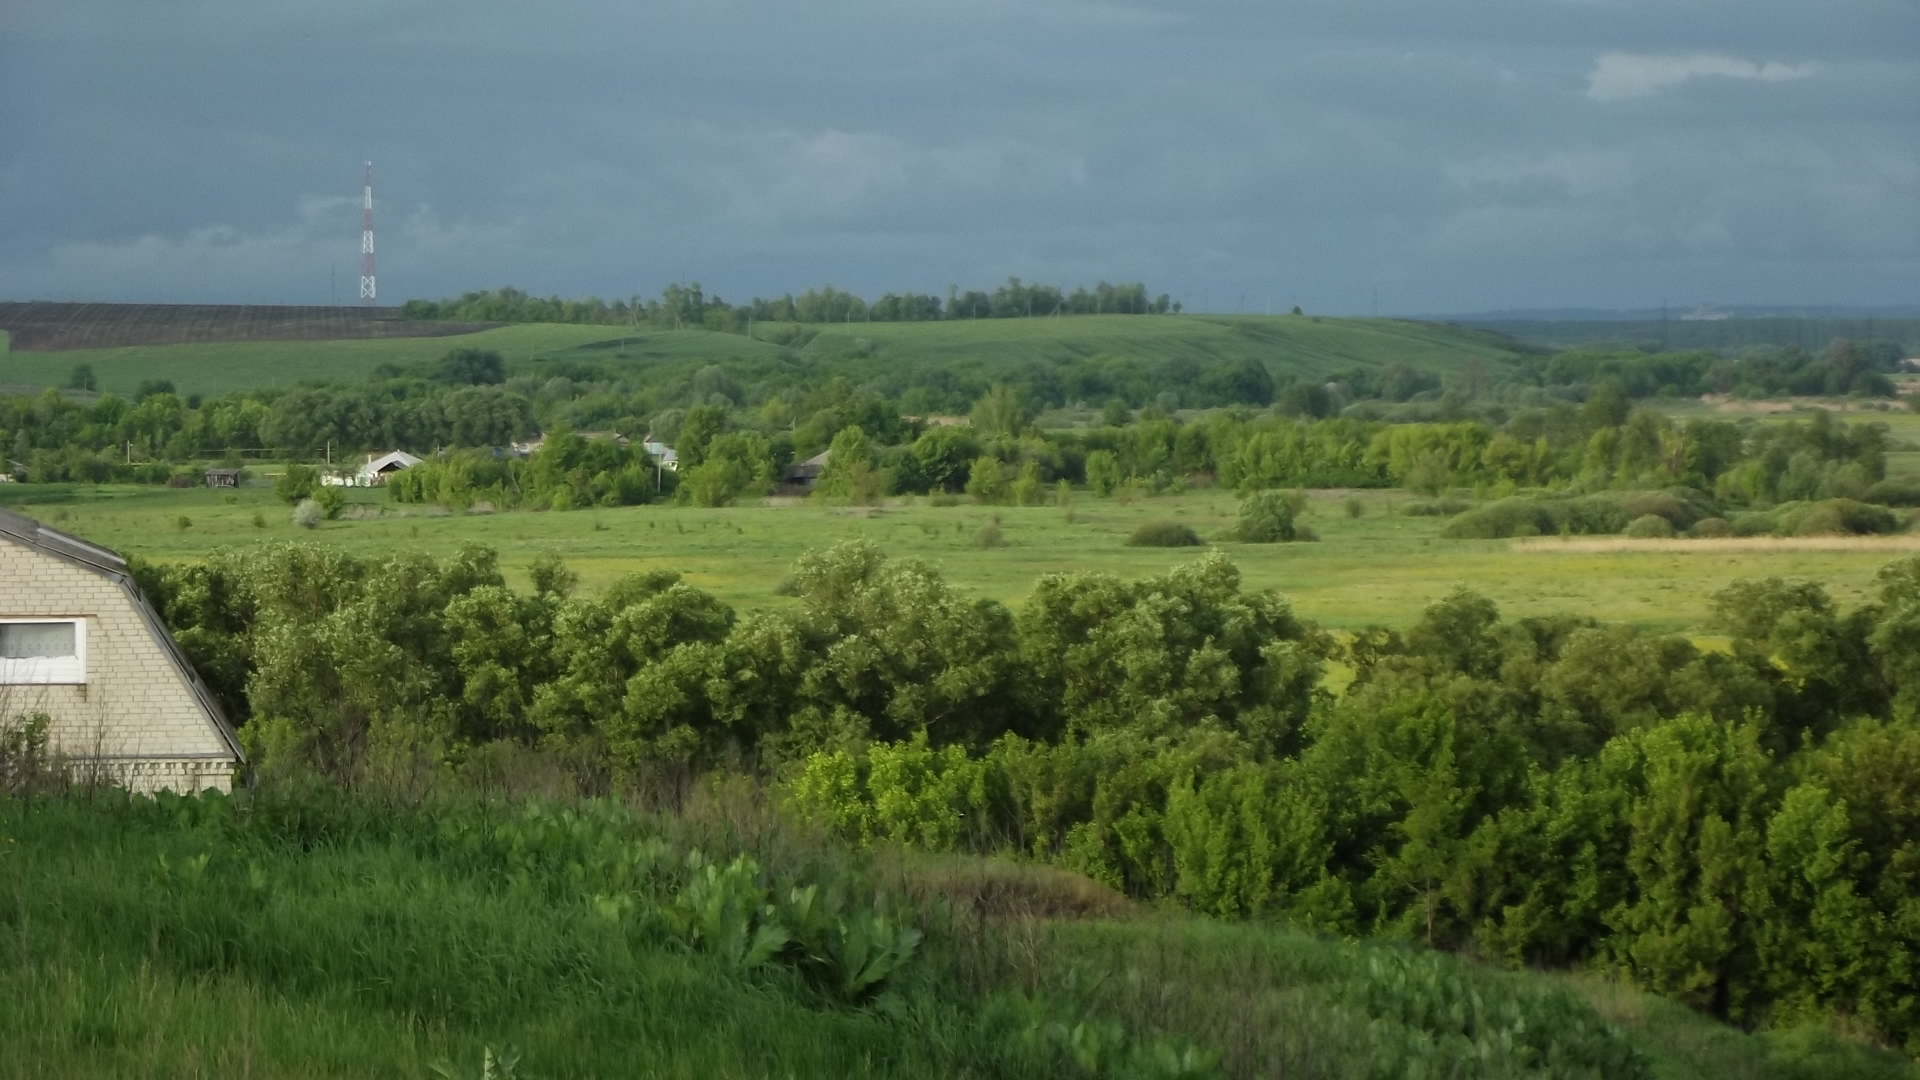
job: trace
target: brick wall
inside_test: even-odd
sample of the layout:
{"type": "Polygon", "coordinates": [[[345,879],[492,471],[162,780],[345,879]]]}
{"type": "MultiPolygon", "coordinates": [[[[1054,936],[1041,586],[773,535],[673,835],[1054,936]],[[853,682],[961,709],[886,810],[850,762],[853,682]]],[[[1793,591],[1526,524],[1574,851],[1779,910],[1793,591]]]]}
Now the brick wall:
{"type": "Polygon", "coordinates": [[[235,762],[230,749],[159,641],[155,641],[133,600],[115,580],[0,536],[0,617],[83,617],[87,620],[85,685],[0,685],[0,719],[44,711],[51,719],[51,747],[70,759],[89,762],[100,772],[138,791],[227,789],[235,762]]]}

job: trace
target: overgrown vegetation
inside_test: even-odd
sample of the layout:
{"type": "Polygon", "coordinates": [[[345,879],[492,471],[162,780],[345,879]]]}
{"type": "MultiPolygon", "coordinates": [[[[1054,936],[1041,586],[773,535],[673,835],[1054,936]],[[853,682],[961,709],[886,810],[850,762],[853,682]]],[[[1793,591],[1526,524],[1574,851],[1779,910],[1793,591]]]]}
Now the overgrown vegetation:
{"type": "Polygon", "coordinates": [[[1087,881],[1036,868],[903,857],[862,858],[771,816],[747,786],[725,782],[698,787],[678,813],[641,812],[611,800],[559,803],[440,794],[412,805],[297,783],[238,797],[127,799],[110,792],[0,801],[0,855],[14,889],[0,921],[1,1076],[379,1075],[540,1078],[623,1074],[639,1060],[652,1076],[954,1077],[1200,1080],[1216,1077],[1680,1077],[1909,1077],[1899,1060],[1802,1029],[1787,1039],[1746,1037],[1680,1015],[1652,1025],[1660,1003],[1613,991],[1610,1022],[1576,984],[1493,972],[1440,955],[1191,918],[1139,918],[1087,881]]]}
{"type": "Polygon", "coordinates": [[[1847,615],[1813,585],[1752,581],[1718,600],[1728,653],[1571,617],[1503,622],[1490,603],[1464,592],[1436,606],[1406,635],[1372,630],[1341,648],[1270,593],[1246,593],[1224,555],[1134,583],[1092,573],[1043,577],[1021,613],[958,595],[931,569],[851,543],[802,560],[791,577],[798,609],[742,617],[670,575],[638,575],[596,599],[570,597],[571,575],[554,560],[536,567],[531,595],[504,589],[489,552],[362,562],[320,549],[284,545],[141,574],[186,648],[234,713],[266,774],[306,771],[407,790],[443,775],[484,775],[501,754],[537,751],[582,791],[634,786],[671,797],[714,768],[790,777],[796,807],[848,838],[943,851],[1005,852],[1063,865],[1138,897],[1175,899],[1202,912],[1289,920],[1346,935],[1402,937],[1506,962],[1597,967],[1741,1023],[1769,1026],[1833,1016],[1901,1045],[1920,1033],[1906,990],[1907,843],[1920,748],[1913,708],[1920,559],[1888,567],[1876,603],[1847,615]],[[1336,658],[1353,670],[1353,685],[1337,700],[1320,688],[1324,664],[1336,658]]]}

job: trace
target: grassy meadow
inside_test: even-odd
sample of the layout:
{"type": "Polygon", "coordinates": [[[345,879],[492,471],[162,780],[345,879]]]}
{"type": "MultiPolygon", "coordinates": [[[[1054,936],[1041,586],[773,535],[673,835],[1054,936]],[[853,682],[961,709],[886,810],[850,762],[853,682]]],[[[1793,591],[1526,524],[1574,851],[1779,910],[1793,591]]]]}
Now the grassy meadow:
{"type": "Polygon", "coordinates": [[[1018,606],[1041,574],[1090,570],[1137,578],[1192,559],[1203,549],[1127,547],[1125,540],[1142,522],[1179,520],[1234,556],[1250,587],[1280,589],[1308,617],[1336,629],[1412,624],[1424,607],[1461,584],[1490,596],[1511,616],[1570,612],[1667,631],[1704,632],[1711,594],[1738,579],[1772,576],[1817,579],[1848,606],[1868,596],[1878,568],[1903,556],[1904,537],[1833,545],[1676,543],[1441,540],[1442,518],[1407,516],[1405,492],[1355,492],[1362,516],[1349,517],[1346,493],[1314,492],[1306,519],[1322,538],[1318,543],[1252,545],[1223,540],[1234,521],[1236,498],[1220,489],[1122,501],[1076,493],[1070,507],[936,506],[919,497],[872,508],[830,507],[799,499],[721,509],[650,506],[558,512],[466,513],[390,504],[378,490],[354,490],[346,516],[308,531],[292,524],[288,509],[261,486],[224,492],[132,486],[19,485],[0,488],[1,504],[128,554],[163,561],[194,560],[216,547],[295,539],[330,544],[363,556],[415,549],[443,557],[467,542],[495,547],[510,578],[524,586],[524,569],[542,553],[560,554],[581,576],[584,589],[597,592],[628,573],[667,568],[741,610],[789,603],[775,592],[797,555],[853,538],[871,539],[892,555],[927,560],[962,590],[1018,606]],[[997,519],[1004,546],[980,547],[980,530],[997,519]]]}
{"type": "Polygon", "coordinates": [[[142,380],[167,379],[185,393],[213,394],[318,381],[362,380],[383,364],[421,367],[454,348],[495,349],[513,370],[537,374],[540,360],[576,360],[618,372],[665,364],[689,368],[730,361],[800,363],[832,357],[837,372],[861,379],[861,360],[875,370],[902,363],[925,363],[967,372],[1014,374],[1034,363],[1100,355],[1148,361],[1256,358],[1280,373],[1317,376],[1351,368],[1404,363],[1451,376],[1476,361],[1491,365],[1514,355],[1513,347],[1492,334],[1453,327],[1380,319],[1190,316],[1081,316],[1061,319],[1000,319],[809,326],[755,324],[753,337],[696,330],[627,332],[613,325],[522,324],[451,337],[318,341],[271,341],[143,346],[49,352],[0,352],[0,388],[63,386],[75,364],[90,364],[103,392],[131,394],[142,380]]]}

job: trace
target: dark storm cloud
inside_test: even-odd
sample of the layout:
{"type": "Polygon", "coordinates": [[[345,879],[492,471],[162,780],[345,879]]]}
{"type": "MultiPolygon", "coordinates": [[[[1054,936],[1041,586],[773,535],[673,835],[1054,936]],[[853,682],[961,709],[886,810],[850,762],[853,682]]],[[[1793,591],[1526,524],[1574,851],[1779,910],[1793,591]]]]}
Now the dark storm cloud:
{"type": "Polygon", "coordinates": [[[1920,14],[1905,0],[1659,4],[1648,0],[1520,0],[1169,4],[1041,0],[714,0],[413,3],[16,0],[0,46],[0,296],[324,302],[330,273],[356,274],[359,160],[376,160],[383,296],[390,301],[512,282],[544,293],[626,295],[686,277],[734,299],[830,281],[860,290],[990,283],[1009,275],[1064,282],[1142,278],[1216,311],[1296,301],[1323,310],[1421,310],[1707,301],[1912,302],[1920,275],[1920,14]]]}

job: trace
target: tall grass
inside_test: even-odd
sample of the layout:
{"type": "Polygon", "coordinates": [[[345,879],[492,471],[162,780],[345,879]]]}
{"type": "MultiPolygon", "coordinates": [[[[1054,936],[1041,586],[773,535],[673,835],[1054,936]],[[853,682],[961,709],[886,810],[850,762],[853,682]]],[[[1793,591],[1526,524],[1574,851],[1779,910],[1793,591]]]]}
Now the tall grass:
{"type": "Polygon", "coordinates": [[[519,1055],[519,1077],[1183,1077],[1512,1076],[1909,1076],[1904,1062],[1809,1035],[1792,1044],[1746,1036],[1608,984],[1484,972],[1456,959],[1266,927],[1146,914],[1088,881],[1056,870],[954,859],[867,862],[781,822],[751,791],[704,788],[682,817],[655,817],[610,804],[516,805],[451,798],[412,808],[321,792],[233,798],[137,800],[107,792],[0,803],[0,1077],[383,1076],[476,1075],[487,1052],[519,1055]],[[715,881],[742,868],[761,919],[795,931],[762,958],[687,933],[684,921],[715,881]],[[822,911],[855,928],[873,913],[926,932],[925,942],[869,982],[821,977],[838,945],[821,944],[822,911]],[[816,915],[809,929],[796,910],[803,892],[816,915]]]}

